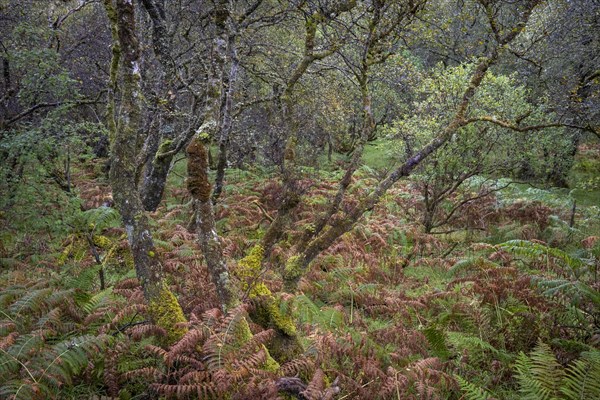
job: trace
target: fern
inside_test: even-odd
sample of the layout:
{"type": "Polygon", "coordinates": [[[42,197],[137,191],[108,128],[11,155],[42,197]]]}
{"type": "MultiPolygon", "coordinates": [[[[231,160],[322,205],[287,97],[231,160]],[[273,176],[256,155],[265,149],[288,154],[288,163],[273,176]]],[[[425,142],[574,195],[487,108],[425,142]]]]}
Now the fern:
{"type": "Polygon", "coordinates": [[[498,245],[505,250],[514,254],[525,256],[533,259],[537,258],[546,259],[552,258],[556,260],[564,266],[568,267],[576,276],[581,268],[587,265],[582,259],[574,257],[559,249],[524,240],[512,240],[498,245]]]}
{"type": "Polygon", "coordinates": [[[562,293],[566,294],[571,301],[572,304],[581,304],[584,300],[591,301],[595,307],[600,308],[600,292],[599,292],[590,286],[580,281],[573,281],[565,279],[549,279],[534,277],[531,281],[537,284],[540,288],[544,289],[544,294],[550,297],[562,293]]]}
{"type": "Polygon", "coordinates": [[[446,338],[444,332],[434,327],[429,327],[422,330],[424,335],[427,339],[429,343],[433,355],[441,359],[446,360],[450,357],[450,352],[446,344],[446,338]]]}
{"type": "Polygon", "coordinates": [[[600,398],[600,352],[596,350],[595,351],[585,352],[581,354],[581,358],[572,363],[567,369],[561,390],[565,398],[571,400],[596,399],[600,398]]]}
{"type": "Polygon", "coordinates": [[[447,339],[453,346],[459,349],[467,349],[471,352],[484,352],[486,351],[490,353],[499,360],[507,362],[513,359],[512,355],[495,347],[488,342],[478,337],[459,332],[447,332],[447,339]]]}
{"type": "Polygon", "coordinates": [[[520,386],[519,390],[523,399],[529,400],[564,399],[574,400],[579,399],[593,399],[600,398],[600,352],[596,350],[582,353],[580,358],[572,363],[565,369],[557,360],[549,346],[543,343],[539,343],[529,357],[521,352],[516,361],[515,367],[517,380],[520,386]]]}
{"type": "Polygon", "coordinates": [[[464,398],[467,400],[487,400],[494,397],[490,392],[468,381],[464,378],[458,375],[454,375],[454,377],[457,381],[461,390],[464,394],[464,398]]]}
{"type": "Polygon", "coordinates": [[[75,217],[74,225],[76,230],[84,232],[88,231],[92,233],[103,231],[105,229],[121,226],[121,218],[119,212],[114,208],[103,206],[91,209],[90,209],[83,212],[75,217]]]}

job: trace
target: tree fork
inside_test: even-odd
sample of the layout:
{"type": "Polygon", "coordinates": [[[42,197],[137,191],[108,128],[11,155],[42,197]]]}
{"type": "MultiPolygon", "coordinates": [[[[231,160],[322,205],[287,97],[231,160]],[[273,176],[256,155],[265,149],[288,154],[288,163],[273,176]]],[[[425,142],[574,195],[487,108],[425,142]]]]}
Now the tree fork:
{"type": "Polygon", "coordinates": [[[121,113],[113,132],[114,139],[110,173],[110,180],[116,206],[122,217],[133,258],[137,276],[142,286],[145,298],[149,305],[150,316],[156,324],[168,331],[168,341],[176,341],[185,333],[185,329],[176,327],[178,323],[186,321],[176,297],[171,293],[165,280],[161,262],[158,257],[149,228],[148,220],[143,208],[139,193],[136,187],[136,168],[137,138],[141,124],[141,78],[139,61],[140,53],[139,44],[136,37],[134,7],[131,1],[117,0],[115,7],[107,0],[104,5],[109,13],[116,12],[116,22],[118,30],[118,40],[121,51],[121,67],[123,79],[121,106],[121,113]]]}

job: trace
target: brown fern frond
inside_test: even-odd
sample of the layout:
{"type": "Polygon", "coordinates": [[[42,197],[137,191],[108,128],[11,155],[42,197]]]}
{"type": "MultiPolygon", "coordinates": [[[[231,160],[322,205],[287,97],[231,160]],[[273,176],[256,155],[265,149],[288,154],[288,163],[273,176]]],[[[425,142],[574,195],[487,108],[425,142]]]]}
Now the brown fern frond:
{"type": "Polygon", "coordinates": [[[275,335],[275,331],[272,329],[268,329],[261,332],[254,334],[236,353],[239,355],[243,355],[251,353],[256,351],[271,340],[272,340],[275,335]]]}
{"type": "Polygon", "coordinates": [[[280,375],[285,376],[291,376],[298,375],[302,373],[310,373],[314,370],[315,366],[314,360],[305,355],[301,355],[300,357],[292,360],[282,365],[279,370],[280,375]]]}
{"type": "Polygon", "coordinates": [[[128,306],[127,306],[117,313],[113,318],[110,324],[112,326],[116,326],[124,317],[133,313],[145,313],[147,310],[147,305],[143,304],[133,304],[128,306]]]}
{"type": "Polygon", "coordinates": [[[137,278],[130,278],[128,279],[123,280],[116,284],[114,288],[118,290],[127,289],[135,289],[141,286],[137,278]]]}
{"type": "Polygon", "coordinates": [[[177,355],[167,359],[168,363],[167,365],[181,364],[182,365],[188,365],[198,370],[202,370],[206,369],[205,364],[201,361],[195,358],[189,356],[183,355],[177,355]]]}
{"type": "Polygon", "coordinates": [[[210,377],[210,375],[205,371],[190,371],[182,376],[177,383],[182,384],[197,384],[208,381],[210,377]]]}
{"type": "Polygon", "coordinates": [[[16,324],[12,321],[1,321],[0,324],[0,335],[5,335],[16,330],[16,324]]]}
{"type": "Polygon", "coordinates": [[[169,351],[169,358],[172,358],[185,352],[194,349],[198,344],[206,339],[207,335],[205,331],[198,329],[192,329],[187,332],[178,342],[173,345],[169,351]]]}
{"type": "Polygon", "coordinates": [[[257,369],[263,365],[267,359],[267,353],[264,347],[262,349],[255,353],[236,360],[231,363],[235,371],[232,375],[236,379],[241,379],[249,375],[249,371],[252,369],[257,369]]]}
{"type": "Polygon", "coordinates": [[[205,324],[209,326],[213,326],[217,324],[215,323],[220,320],[223,316],[223,315],[222,311],[218,308],[214,308],[208,310],[203,313],[201,319],[205,324]]]}
{"type": "Polygon", "coordinates": [[[144,350],[158,357],[164,361],[166,363],[168,359],[168,352],[160,347],[152,345],[149,344],[144,347],[144,350]]]}
{"type": "Polygon", "coordinates": [[[315,372],[312,378],[307,387],[301,394],[308,400],[320,400],[323,394],[325,387],[325,375],[322,369],[318,368],[315,372]]]}
{"type": "Polygon", "coordinates": [[[436,391],[434,387],[429,386],[426,382],[418,381],[414,383],[414,385],[418,394],[418,398],[421,399],[427,400],[434,399],[440,399],[438,398],[440,397],[436,396],[436,391]]]}
{"type": "Polygon", "coordinates": [[[128,328],[126,332],[130,335],[133,340],[138,341],[143,338],[151,336],[162,337],[166,337],[167,333],[165,329],[156,325],[152,324],[144,324],[142,325],[138,325],[128,328]]]}
{"type": "Polygon", "coordinates": [[[396,370],[392,367],[388,367],[388,369],[386,372],[387,376],[384,382],[381,387],[381,398],[388,398],[394,396],[398,398],[404,398],[404,395],[409,386],[409,379],[396,370]]]}
{"type": "Polygon", "coordinates": [[[107,352],[105,363],[106,364],[103,373],[103,382],[107,389],[108,394],[113,397],[117,397],[120,389],[118,376],[117,365],[117,359],[119,352],[117,349],[112,349],[107,352]]]}
{"type": "Polygon", "coordinates": [[[212,377],[212,381],[216,386],[219,392],[224,393],[228,391],[234,382],[234,378],[227,370],[223,369],[219,369],[213,373],[212,377]]]}
{"type": "Polygon", "coordinates": [[[440,359],[436,357],[431,357],[423,359],[422,359],[415,362],[411,364],[411,368],[422,371],[424,370],[431,369],[437,370],[441,368],[442,367],[442,363],[440,359]]]}
{"type": "Polygon", "coordinates": [[[156,381],[160,380],[164,378],[164,373],[154,367],[146,367],[127,372],[122,375],[122,380],[128,381],[137,378],[142,378],[151,379],[156,381]]]}
{"type": "Polygon", "coordinates": [[[160,395],[170,398],[181,399],[196,396],[201,399],[204,398],[218,398],[218,394],[216,387],[213,383],[208,382],[201,384],[151,384],[150,387],[160,395]]]}
{"type": "Polygon", "coordinates": [[[19,334],[18,332],[11,332],[6,336],[2,338],[0,338],[0,350],[4,350],[13,345],[14,345],[19,334]]]}
{"type": "Polygon", "coordinates": [[[88,326],[92,324],[97,321],[104,319],[110,311],[110,307],[102,307],[100,308],[99,308],[94,312],[90,314],[83,320],[83,325],[88,326]]]}

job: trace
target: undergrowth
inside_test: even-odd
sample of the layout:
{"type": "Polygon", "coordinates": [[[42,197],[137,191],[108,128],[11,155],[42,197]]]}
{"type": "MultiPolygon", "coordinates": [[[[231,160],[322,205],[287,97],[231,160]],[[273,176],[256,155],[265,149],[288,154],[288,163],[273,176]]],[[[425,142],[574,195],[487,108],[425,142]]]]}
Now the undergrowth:
{"type": "MultiPolygon", "coordinates": [[[[514,185],[491,198],[469,204],[452,223],[447,234],[427,235],[419,224],[422,210],[416,188],[409,182],[400,183],[363,221],[314,261],[297,294],[282,293],[278,267],[292,254],[291,244],[314,220],[336,188],[332,172],[318,171],[301,183],[309,200],[293,216],[294,227],[260,272],[261,284],[278,297],[279,312],[293,319],[304,353],[282,364],[271,357],[275,332],[252,321],[254,302],[250,299],[224,314],[221,310],[194,234],[187,229],[191,213],[190,199],[182,186],[181,163],[176,165],[163,205],[152,216],[154,235],[171,290],[176,294],[186,316],[185,336],[168,346],[163,329],[151,324],[118,217],[110,207],[110,196],[94,165],[83,165],[74,173],[74,192],[62,203],[46,196],[31,204],[47,212],[40,226],[60,221],[51,231],[24,229],[10,212],[0,215],[2,227],[12,235],[2,235],[0,286],[0,399],[30,399],[99,397],[129,399],[155,398],[308,399],[505,399],[596,398],[600,390],[600,301],[598,275],[600,255],[600,228],[588,220],[598,213],[594,206],[579,204],[572,218],[573,197],[564,193],[514,185]]],[[[223,196],[216,208],[224,253],[232,270],[264,234],[281,198],[281,183],[256,172],[229,171],[223,196]]],[[[367,192],[375,171],[363,167],[344,207],[352,207],[358,196],[367,192]]]]}

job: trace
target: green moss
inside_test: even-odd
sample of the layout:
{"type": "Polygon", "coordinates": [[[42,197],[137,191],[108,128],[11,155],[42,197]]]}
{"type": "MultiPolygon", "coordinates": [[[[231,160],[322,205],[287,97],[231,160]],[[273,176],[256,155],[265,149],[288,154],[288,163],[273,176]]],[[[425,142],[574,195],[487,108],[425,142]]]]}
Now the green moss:
{"type": "Polygon", "coordinates": [[[156,157],[160,157],[169,152],[173,143],[173,141],[169,139],[165,140],[160,144],[160,145],[158,150],[156,154],[156,157]]]}
{"type": "MultiPolygon", "coordinates": [[[[265,251],[261,245],[255,245],[244,258],[240,260],[234,272],[241,282],[242,290],[249,295],[255,304],[255,308],[250,315],[253,321],[265,328],[273,328],[277,333],[269,348],[270,353],[278,361],[287,361],[303,351],[302,347],[298,341],[296,327],[293,320],[282,312],[280,308],[280,300],[276,298],[264,283],[260,282],[261,266],[265,251]]],[[[273,362],[266,362],[265,369],[271,368],[275,369],[276,363],[274,359],[273,362]]]]}
{"type": "Polygon", "coordinates": [[[303,269],[301,263],[301,259],[299,255],[294,255],[288,259],[284,267],[283,273],[283,277],[285,285],[285,290],[294,290],[297,282],[303,274],[303,269]]]}
{"type": "Polygon", "coordinates": [[[236,276],[240,279],[243,291],[248,292],[250,297],[263,296],[271,295],[271,293],[264,283],[257,281],[260,274],[261,265],[264,254],[264,249],[259,245],[255,245],[246,256],[239,261],[238,267],[235,271],[236,276]]]}
{"type": "Polygon", "coordinates": [[[113,245],[113,240],[103,235],[94,235],[93,237],[93,241],[94,245],[100,248],[104,249],[108,249],[112,247],[113,245]]]}
{"type": "Polygon", "coordinates": [[[274,373],[278,371],[280,367],[280,364],[272,357],[271,356],[269,352],[263,344],[264,349],[267,353],[267,358],[263,366],[263,369],[270,372],[274,372],[274,373]]]}
{"type": "Polygon", "coordinates": [[[149,312],[151,317],[155,324],[161,327],[167,331],[167,339],[168,343],[172,343],[178,340],[187,332],[187,328],[176,326],[180,323],[186,322],[186,319],[176,297],[167,286],[164,282],[162,287],[158,289],[158,292],[154,298],[149,301],[149,312]]]}
{"type": "MultiPolygon", "coordinates": [[[[233,334],[234,339],[233,348],[238,349],[244,346],[248,341],[252,339],[253,335],[246,319],[242,318],[234,327],[233,334]]],[[[268,349],[262,345],[267,355],[267,357],[263,366],[264,370],[272,372],[276,372],[280,367],[276,360],[272,358],[268,349]]]]}
{"type": "Polygon", "coordinates": [[[261,267],[262,260],[264,256],[264,249],[259,245],[255,245],[243,259],[239,261],[238,267],[235,271],[236,275],[240,279],[243,291],[249,293],[250,299],[256,299],[257,306],[255,310],[252,314],[253,319],[262,326],[273,328],[286,335],[291,336],[296,336],[296,328],[292,319],[281,312],[279,300],[275,298],[267,286],[263,283],[258,281],[260,277],[261,267]]]}
{"type": "Polygon", "coordinates": [[[296,328],[294,323],[291,318],[281,312],[279,305],[281,302],[272,295],[268,296],[263,296],[259,298],[255,298],[256,307],[252,314],[253,319],[259,324],[264,327],[273,328],[286,335],[291,336],[296,335],[296,328]]]}

